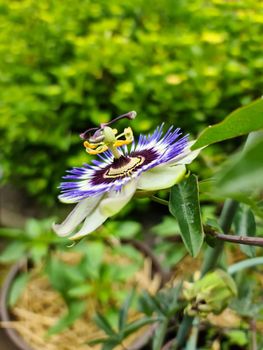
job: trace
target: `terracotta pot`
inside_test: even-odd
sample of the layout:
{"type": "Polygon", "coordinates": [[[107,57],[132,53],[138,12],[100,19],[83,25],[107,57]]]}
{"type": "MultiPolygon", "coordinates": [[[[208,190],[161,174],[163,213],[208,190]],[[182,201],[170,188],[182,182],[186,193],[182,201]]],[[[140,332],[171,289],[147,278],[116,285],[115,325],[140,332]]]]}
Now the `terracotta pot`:
{"type": "MultiPolygon", "coordinates": [[[[7,306],[8,302],[8,295],[12,284],[15,277],[19,274],[21,270],[25,265],[25,260],[14,265],[13,266],[8,274],[2,287],[0,298],[0,317],[2,322],[8,322],[12,321],[10,313],[7,306]]],[[[15,329],[11,328],[3,328],[1,336],[0,345],[5,346],[5,350],[34,350],[28,345],[24,341],[15,329]],[[4,344],[1,343],[2,341],[4,344]]]]}

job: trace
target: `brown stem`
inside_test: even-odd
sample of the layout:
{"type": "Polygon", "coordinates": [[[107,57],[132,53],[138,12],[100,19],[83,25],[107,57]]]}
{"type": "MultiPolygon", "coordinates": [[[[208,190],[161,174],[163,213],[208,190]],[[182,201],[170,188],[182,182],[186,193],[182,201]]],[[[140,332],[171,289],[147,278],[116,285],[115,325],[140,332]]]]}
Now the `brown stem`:
{"type": "Polygon", "coordinates": [[[209,231],[211,232],[205,232],[205,234],[210,235],[217,239],[224,241],[232,242],[234,243],[247,245],[258,246],[263,247],[263,238],[261,237],[243,236],[227,235],[209,231]]]}
{"type": "MultiPolygon", "coordinates": [[[[255,246],[263,247],[263,237],[242,236],[230,235],[223,234],[215,232],[205,227],[204,230],[205,235],[210,236],[211,236],[222,241],[232,242],[238,244],[250,245],[255,246]]],[[[176,243],[177,242],[182,242],[181,236],[177,235],[173,236],[171,236],[164,239],[168,241],[176,243]]]]}

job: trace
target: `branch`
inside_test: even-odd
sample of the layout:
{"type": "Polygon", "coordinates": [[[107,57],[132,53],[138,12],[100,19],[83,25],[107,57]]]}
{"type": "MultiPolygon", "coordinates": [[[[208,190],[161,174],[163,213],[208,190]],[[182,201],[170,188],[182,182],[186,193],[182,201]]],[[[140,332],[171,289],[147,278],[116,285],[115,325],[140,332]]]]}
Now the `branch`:
{"type": "MultiPolygon", "coordinates": [[[[229,235],[218,233],[210,229],[211,228],[204,227],[204,231],[205,235],[210,236],[216,239],[218,239],[222,241],[232,242],[238,244],[249,245],[263,247],[263,237],[243,236],[229,235]]],[[[171,236],[164,239],[167,241],[176,243],[177,242],[182,242],[181,236],[179,235],[174,235],[176,236],[171,236]]]]}
{"type": "Polygon", "coordinates": [[[232,242],[238,244],[250,245],[254,246],[258,246],[263,247],[263,237],[242,236],[230,235],[222,234],[209,230],[204,229],[206,235],[209,235],[215,238],[223,241],[232,242]]]}

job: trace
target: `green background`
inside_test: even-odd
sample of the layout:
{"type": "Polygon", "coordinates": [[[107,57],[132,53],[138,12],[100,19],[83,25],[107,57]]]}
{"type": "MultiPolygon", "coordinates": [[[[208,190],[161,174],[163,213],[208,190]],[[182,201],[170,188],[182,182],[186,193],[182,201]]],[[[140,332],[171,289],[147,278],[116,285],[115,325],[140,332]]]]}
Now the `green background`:
{"type": "Polygon", "coordinates": [[[79,166],[89,159],[77,134],[130,110],[136,110],[138,115],[132,126],[136,134],[140,132],[150,132],[163,121],[181,128],[194,137],[206,126],[220,121],[232,110],[262,95],[263,77],[262,37],[263,27],[263,3],[259,1],[189,0],[114,0],[78,1],[24,0],[18,1],[2,0],[0,6],[0,161],[3,175],[2,180],[23,188],[40,201],[50,205],[55,203],[61,177],[70,166],[79,166]]]}

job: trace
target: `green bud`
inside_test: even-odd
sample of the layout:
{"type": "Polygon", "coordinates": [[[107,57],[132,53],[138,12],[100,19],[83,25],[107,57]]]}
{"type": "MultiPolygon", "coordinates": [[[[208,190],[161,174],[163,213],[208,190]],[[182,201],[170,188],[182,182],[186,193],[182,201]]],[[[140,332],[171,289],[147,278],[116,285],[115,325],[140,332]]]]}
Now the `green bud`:
{"type": "Polygon", "coordinates": [[[224,271],[219,269],[207,274],[202,278],[196,282],[191,284],[188,284],[183,291],[183,294],[185,298],[189,303],[184,311],[189,315],[194,316],[206,317],[210,313],[218,314],[222,312],[228,305],[230,299],[237,295],[237,289],[234,281],[231,276],[224,271]]]}

